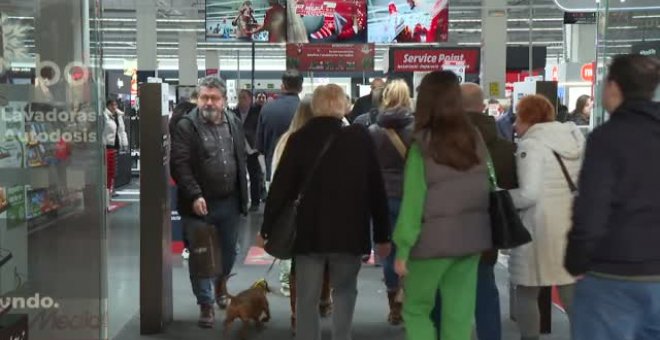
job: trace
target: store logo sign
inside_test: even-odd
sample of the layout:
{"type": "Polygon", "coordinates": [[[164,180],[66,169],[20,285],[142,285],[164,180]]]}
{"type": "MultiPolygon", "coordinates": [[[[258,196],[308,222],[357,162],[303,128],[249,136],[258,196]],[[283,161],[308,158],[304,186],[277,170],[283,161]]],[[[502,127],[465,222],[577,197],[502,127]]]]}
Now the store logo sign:
{"type": "Polygon", "coordinates": [[[581,77],[584,81],[589,82],[593,82],[594,80],[594,67],[593,63],[590,63],[583,65],[581,69],[581,77]]]}
{"type": "Polygon", "coordinates": [[[89,79],[90,74],[89,69],[86,65],[81,62],[73,61],[66,65],[63,70],[55,63],[51,61],[42,61],[37,64],[36,75],[39,82],[49,87],[59,83],[63,78],[68,84],[77,86],[84,85],[89,79]]]}

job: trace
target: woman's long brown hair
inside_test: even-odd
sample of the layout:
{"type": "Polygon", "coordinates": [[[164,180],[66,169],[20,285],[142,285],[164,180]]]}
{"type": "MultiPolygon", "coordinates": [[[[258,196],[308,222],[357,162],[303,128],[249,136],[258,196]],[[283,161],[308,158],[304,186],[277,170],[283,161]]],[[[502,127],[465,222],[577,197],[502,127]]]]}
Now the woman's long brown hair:
{"type": "Polygon", "coordinates": [[[428,148],[430,155],[436,163],[446,165],[460,171],[465,171],[480,163],[477,151],[476,130],[469,121],[464,110],[462,101],[461,90],[458,77],[451,71],[436,71],[425,76],[420,84],[415,117],[416,117],[415,130],[419,132],[426,132],[429,137],[428,148]]]}

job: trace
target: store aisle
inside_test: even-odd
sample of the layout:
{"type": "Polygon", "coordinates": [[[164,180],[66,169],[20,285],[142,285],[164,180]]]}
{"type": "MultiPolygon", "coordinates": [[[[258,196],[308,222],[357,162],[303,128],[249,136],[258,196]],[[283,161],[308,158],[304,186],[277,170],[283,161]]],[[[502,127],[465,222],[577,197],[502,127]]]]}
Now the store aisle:
{"type": "MultiPolygon", "coordinates": [[[[137,228],[119,223],[111,228],[114,250],[125,250],[124,255],[113,257],[110,262],[119,280],[110,283],[111,297],[115,294],[110,303],[110,325],[115,326],[128,322],[120,332],[111,332],[116,340],[144,340],[148,339],[165,340],[180,339],[193,340],[220,339],[222,330],[221,323],[224,317],[224,312],[217,312],[215,329],[205,330],[197,327],[198,310],[191,291],[186,264],[179,255],[175,257],[174,280],[174,323],[169,326],[165,334],[150,336],[139,336],[138,302],[139,281],[136,268],[139,262],[137,257],[138,249],[132,250],[132,241],[125,237],[137,237],[137,228]]],[[[354,340],[404,340],[403,328],[389,326],[386,322],[387,308],[384,287],[381,281],[381,269],[368,266],[361,271],[359,285],[359,294],[354,325],[354,340]]],[[[249,339],[277,340],[292,339],[289,327],[290,317],[288,299],[279,294],[278,274],[277,266],[268,277],[271,288],[276,292],[269,295],[272,317],[265,330],[260,333],[252,328],[249,339]]],[[[254,281],[264,276],[269,266],[247,266],[242,263],[253,240],[261,221],[259,215],[254,215],[244,220],[245,225],[240,241],[241,246],[239,257],[240,261],[234,271],[238,274],[228,282],[230,292],[235,293],[250,286],[254,281]]],[[[504,319],[504,340],[519,339],[515,324],[508,319],[508,288],[506,288],[506,270],[498,265],[497,275],[501,296],[504,319]]],[[[564,315],[555,309],[553,319],[553,334],[547,336],[543,340],[568,340],[568,323],[564,315]]],[[[241,322],[237,322],[232,326],[231,339],[237,338],[241,322]]],[[[325,326],[324,339],[330,339],[329,318],[323,322],[325,326]]],[[[124,210],[130,216],[129,210],[137,211],[139,205],[135,204],[124,210]]]]}

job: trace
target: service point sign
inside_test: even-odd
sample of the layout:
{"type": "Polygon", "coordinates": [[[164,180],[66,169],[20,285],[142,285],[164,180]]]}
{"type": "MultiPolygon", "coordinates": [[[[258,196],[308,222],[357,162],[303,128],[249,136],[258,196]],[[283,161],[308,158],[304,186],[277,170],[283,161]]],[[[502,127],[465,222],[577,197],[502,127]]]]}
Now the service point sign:
{"type": "Polygon", "coordinates": [[[423,49],[410,49],[406,48],[398,49],[391,49],[392,55],[391,61],[393,65],[391,69],[395,72],[426,72],[439,70],[443,69],[443,65],[465,65],[465,73],[470,74],[478,74],[479,68],[480,48],[467,48],[463,49],[459,48],[447,49],[443,48],[423,49]]]}

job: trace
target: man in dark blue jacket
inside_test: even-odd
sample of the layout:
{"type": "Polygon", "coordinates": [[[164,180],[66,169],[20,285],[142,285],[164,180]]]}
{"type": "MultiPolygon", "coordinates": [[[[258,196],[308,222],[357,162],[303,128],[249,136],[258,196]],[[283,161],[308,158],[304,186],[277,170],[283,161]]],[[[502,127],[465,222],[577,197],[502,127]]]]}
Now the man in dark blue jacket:
{"type": "Polygon", "coordinates": [[[565,262],[566,269],[573,275],[585,275],[577,284],[572,323],[572,340],[585,340],[660,339],[660,104],[652,101],[660,79],[660,63],[657,59],[638,55],[617,56],[611,64],[603,95],[603,105],[611,115],[611,120],[591,133],[579,182],[580,190],[574,206],[573,228],[570,233],[565,262]]]}
{"type": "Polygon", "coordinates": [[[274,151],[279,138],[287,131],[296,112],[300,103],[299,95],[302,91],[303,81],[302,75],[297,71],[293,70],[289,70],[284,73],[282,77],[282,94],[275,100],[264,105],[261,112],[257,129],[256,146],[257,150],[265,156],[267,180],[271,179],[271,167],[274,151]]]}

